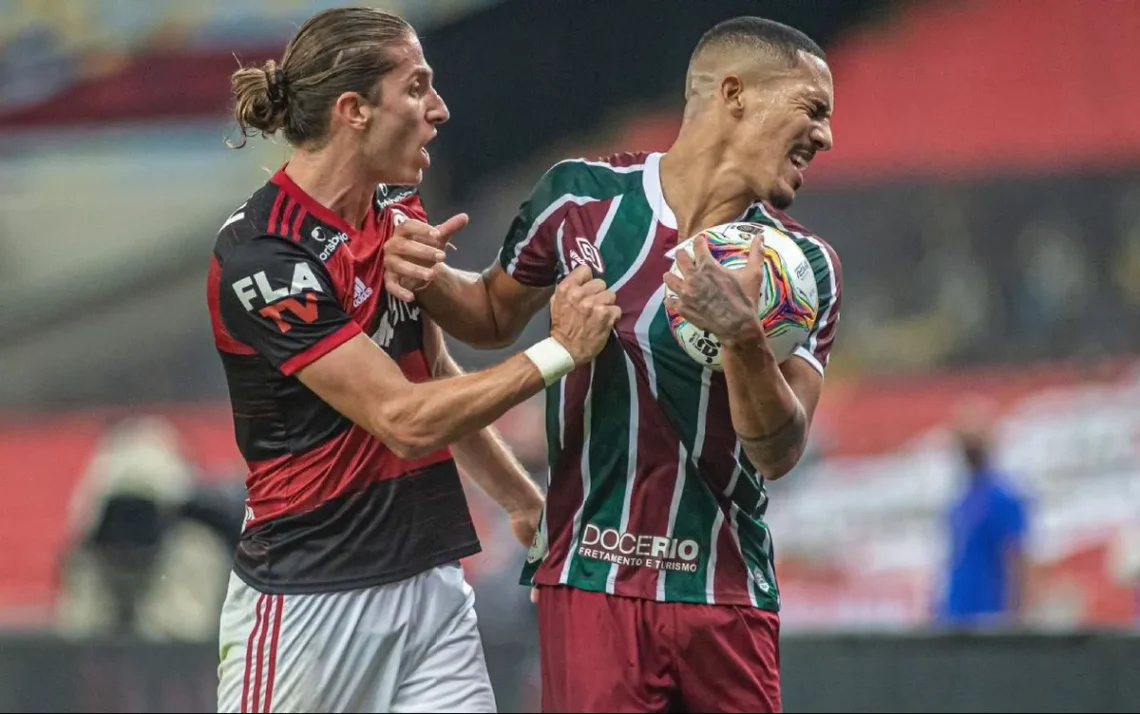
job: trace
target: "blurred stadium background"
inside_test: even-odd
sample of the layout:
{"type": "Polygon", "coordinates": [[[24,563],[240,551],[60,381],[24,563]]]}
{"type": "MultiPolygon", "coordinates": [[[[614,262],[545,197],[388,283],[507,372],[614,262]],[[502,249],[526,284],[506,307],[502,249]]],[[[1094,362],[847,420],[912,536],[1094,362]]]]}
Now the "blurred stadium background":
{"type": "MultiPolygon", "coordinates": [[[[667,147],[677,127],[685,60],[699,34],[723,17],[750,12],[794,23],[825,46],[836,79],[835,150],[817,159],[792,214],[834,244],[845,264],[843,320],[809,458],[772,489],[771,510],[783,596],[785,701],[788,711],[1139,711],[1140,691],[1140,409],[1140,3],[1133,0],[835,0],[748,2],[404,0],[383,2],[417,26],[453,117],[433,145],[433,166],[422,190],[432,214],[472,213],[453,260],[467,269],[488,265],[518,204],[545,167],[562,157],[667,147]],[[1029,503],[1027,590],[1022,612],[989,628],[949,633],[935,616],[946,580],[950,507],[965,478],[949,429],[962,404],[979,396],[990,400],[998,462],[1029,503]]],[[[290,32],[325,0],[0,0],[0,487],[0,711],[214,711],[216,615],[241,514],[243,468],[236,451],[204,300],[205,268],[218,225],[288,155],[285,146],[257,139],[241,152],[229,151],[228,76],[236,62],[277,58],[290,32]],[[117,539],[140,545],[147,558],[118,562],[92,546],[117,539]]],[[[538,689],[533,612],[516,580],[523,553],[497,512],[472,492],[484,553],[467,562],[502,711],[535,711],[538,689]]],[[[544,476],[541,398],[507,415],[498,426],[538,479],[544,476]]],[[[469,369],[500,357],[452,345],[469,369]]],[[[543,334],[537,319],[522,344],[543,334]]]]}

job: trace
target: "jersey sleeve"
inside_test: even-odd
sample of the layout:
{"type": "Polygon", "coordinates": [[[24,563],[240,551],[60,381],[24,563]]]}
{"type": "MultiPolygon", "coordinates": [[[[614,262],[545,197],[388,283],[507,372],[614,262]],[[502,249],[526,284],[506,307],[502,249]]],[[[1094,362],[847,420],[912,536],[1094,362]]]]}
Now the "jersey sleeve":
{"type": "Polygon", "coordinates": [[[559,165],[555,165],[542,176],[520,207],[511,224],[499,254],[499,262],[504,271],[523,285],[539,288],[552,286],[557,282],[559,262],[557,246],[557,233],[568,213],[576,205],[573,195],[564,184],[559,165]]]}
{"type": "Polygon", "coordinates": [[[253,349],[284,374],[290,375],[310,364],[361,332],[359,325],[350,318],[341,306],[333,279],[323,263],[314,255],[293,241],[273,236],[263,236],[234,247],[221,266],[219,281],[219,311],[225,327],[235,339],[253,349]]]}
{"type": "Polygon", "coordinates": [[[831,351],[838,331],[843,291],[842,267],[838,256],[833,249],[822,241],[818,241],[818,250],[809,253],[808,257],[816,273],[819,290],[819,307],[815,324],[802,345],[794,353],[801,357],[823,374],[828,366],[831,351]]]}

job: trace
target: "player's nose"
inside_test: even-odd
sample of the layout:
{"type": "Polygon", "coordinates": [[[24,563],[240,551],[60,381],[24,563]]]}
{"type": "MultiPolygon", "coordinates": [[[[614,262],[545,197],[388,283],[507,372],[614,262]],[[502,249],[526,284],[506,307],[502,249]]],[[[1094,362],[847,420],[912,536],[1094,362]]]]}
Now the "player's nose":
{"type": "Polygon", "coordinates": [[[437,94],[435,98],[436,100],[433,105],[429,108],[428,115],[428,121],[433,124],[439,124],[447,122],[450,117],[449,109],[441,96],[437,94]]]}
{"type": "Polygon", "coordinates": [[[833,145],[833,138],[829,119],[816,124],[811,133],[811,140],[817,151],[827,151],[831,149],[833,145]]]}

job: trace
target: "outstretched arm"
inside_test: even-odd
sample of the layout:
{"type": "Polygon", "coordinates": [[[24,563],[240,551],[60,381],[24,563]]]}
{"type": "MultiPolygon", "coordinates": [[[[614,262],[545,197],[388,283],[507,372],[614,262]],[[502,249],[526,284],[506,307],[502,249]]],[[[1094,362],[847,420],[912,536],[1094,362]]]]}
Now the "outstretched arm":
{"type": "Polygon", "coordinates": [[[541,391],[546,384],[538,368],[524,353],[518,353],[491,368],[462,376],[417,383],[408,380],[394,360],[362,333],[296,373],[301,382],[342,414],[380,439],[402,458],[416,458],[447,446],[495,421],[511,408],[541,391]]]}
{"type": "Polygon", "coordinates": [[[268,235],[233,247],[217,265],[217,279],[210,282],[211,299],[218,301],[220,324],[238,354],[259,354],[284,375],[293,376],[340,413],[380,439],[396,453],[409,459],[431,453],[489,425],[512,407],[533,396],[578,364],[591,360],[603,346],[620,312],[600,281],[591,280],[588,270],[572,274],[560,285],[552,302],[552,338],[478,373],[425,382],[411,382],[394,360],[361,331],[360,326],[343,311],[334,279],[323,261],[295,242],[268,235]]]}
{"type": "Polygon", "coordinates": [[[403,456],[416,456],[447,446],[493,423],[509,409],[531,397],[599,353],[620,313],[613,293],[606,290],[603,281],[593,280],[587,268],[572,272],[558,287],[551,303],[551,337],[493,367],[478,372],[424,382],[409,381],[392,358],[361,334],[296,373],[303,383],[340,412],[374,434],[403,456]]]}

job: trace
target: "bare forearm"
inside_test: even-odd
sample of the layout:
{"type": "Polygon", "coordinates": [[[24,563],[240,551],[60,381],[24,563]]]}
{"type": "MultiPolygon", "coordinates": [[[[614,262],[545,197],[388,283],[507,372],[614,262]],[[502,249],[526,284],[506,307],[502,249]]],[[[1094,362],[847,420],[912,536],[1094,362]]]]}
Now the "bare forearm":
{"type": "Polygon", "coordinates": [[[441,263],[436,266],[437,275],[431,283],[416,293],[417,301],[422,308],[446,333],[463,342],[476,347],[493,348],[503,346],[502,332],[496,322],[493,305],[482,274],[453,268],[441,263]]]}
{"type": "MultiPolygon", "coordinates": [[[[459,439],[451,447],[460,470],[486,493],[493,500],[508,513],[512,514],[525,512],[531,509],[542,508],[543,495],[511,452],[493,427],[488,426],[471,435],[459,439]]],[[[464,371],[445,353],[436,365],[436,377],[458,377],[464,371]]]]}
{"type": "Polygon", "coordinates": [[[805,448],[808,425],[806,412],[762,337],[744,337],[724,344],[723,359],[732,421],[744,452],[752,463],[766,478],[776,479],[784,475],[797,464],[805,448]]]}
{"type": "Polygon", "coordinates": [[[452,449],[458,465],[465,475],[469,478],[507,513],[514,514],[541,507],[543,500],[541,492],[492,427],[488,427],[470,436],[462,438],[453,444],[452,449]]]}
{"type": "Polygon", "coordinates": [[[453,444],[492,423],[513,407],[543,390],[546,384],[537,367],[525,354],[519,353],[490,369],[457,377],[416,384],[402,400],[390,402],[398,413],[386,415],[389,422],[399,424],[401,429],[401,445],[409,452],[422,453],[453,444]]]}

